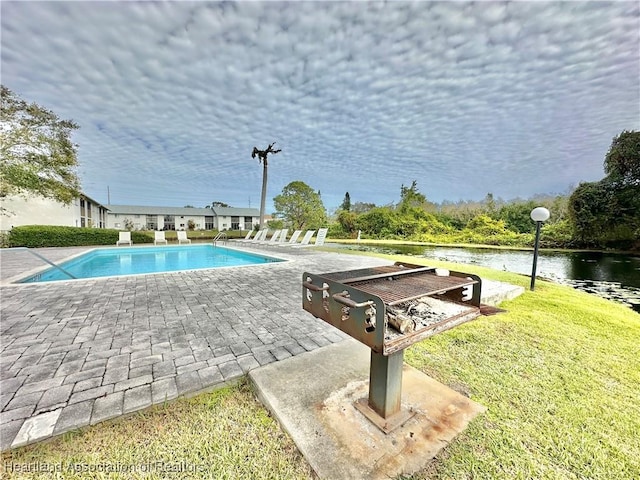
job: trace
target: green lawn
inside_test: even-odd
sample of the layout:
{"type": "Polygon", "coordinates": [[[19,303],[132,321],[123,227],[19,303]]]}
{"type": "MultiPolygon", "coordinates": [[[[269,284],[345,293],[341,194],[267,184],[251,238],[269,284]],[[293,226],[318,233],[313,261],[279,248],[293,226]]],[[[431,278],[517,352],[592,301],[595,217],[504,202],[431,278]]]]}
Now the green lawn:
{"type": "MultiPolygon", "coordinates": [[[[535,292],[528,291],[517,299],[501,304],[509,311],[499,315],[483,317],[415,345],[406,352],[405,361],[489,408],[487,412],[474,420],[467,429],[421,473],[410,478],[470,478],[629,479],[640,478],[640,315],[621,305],[559,285],[538,281],[535,292]]],[[[158,407],[126,419],[106,423],[38,445],[24,447],[3,455],[3,462],[63,464],[83,463],[142,464],[163,461],[172,464],[206,465],[207,471],[189,474],[186,478],[312,478],[308,467],[291,442],[254,398],[244,383],[237,386],[158,407]]],[[[528,287],[528,277],[476,267],[428,260],[428,264],[472,273],[528,287]]],[[[95,478],[185,478],[157,471],[150,474],[101,476],[95,478]]],[[[419,263],[423,258],[378,255],[391,259],[419,263]]],[[[2,478],[43,478],[12,474],[2,478]]],[[[60,478],[81,478],[66,471],[60,478]]]]}
{"type": "MultiPolygon", "coordinates": [[[[430,473],[435,478],[596,478],[627,479],[640,478],[640,316],[628,308],[570,288],[539,281],[534,292],[528,291],[519,298],[502,304],[508,313],[482,318],[415,346],[406,352],[406,361],[445,384],[469,393],[473,399],[488,407],[488,412],[476,420],[433,464],[430,473]]],[[[526,286],[529,278],[465,266],[460,269],[526,286]]]]}
{"type": "Polygon", "coordinates": [[[285,435],[254,397],[250,387],[244,382],[189,399],[181,399],[166,405],[156,406],[127,418],[107,422],[72,433],[65,434],[48,442],[27,446],[2,455],[1,479],[53,478],[76,479],[95,478],[124,479],[200,478],[223,479],[290,479],[311,478],[311,470],[289,437],[285,435]],[[53,474],[11,472],[12,468],[34,465],[61,469],[53,474]]]}

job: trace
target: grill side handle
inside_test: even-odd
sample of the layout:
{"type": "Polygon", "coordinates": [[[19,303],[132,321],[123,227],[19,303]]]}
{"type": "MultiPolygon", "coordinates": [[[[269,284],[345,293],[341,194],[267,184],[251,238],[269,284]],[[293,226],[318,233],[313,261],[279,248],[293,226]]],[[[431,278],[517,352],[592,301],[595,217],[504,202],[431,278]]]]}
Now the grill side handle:
{"type": "Polygon", "coordinates": [[[383,302],[378,296],[372,295],[320,275],[304,272],[301,284],[303,309],[320,319],[328,323],[363,343],[379,354],[383,354],[385,333],[387,327],[386,308],[383,302]]]}
{"type": "Polygon", "coordinates": [[[346,292],[333,294],[332,297],[335,301],[350,308],[361,308],[373,305],[375,303],[371,300],[358,303],[355,302],[345,295],[348,293],[346,292]]]}
{"type": "Polygon", "coordinates": [[[315,285],[312,283],[307,281],[303,281],[302,283],[303,287],[304,287],[314,292],[316,292],[327,291],[329,287],[327,286],[320,287],[315,285]]]}

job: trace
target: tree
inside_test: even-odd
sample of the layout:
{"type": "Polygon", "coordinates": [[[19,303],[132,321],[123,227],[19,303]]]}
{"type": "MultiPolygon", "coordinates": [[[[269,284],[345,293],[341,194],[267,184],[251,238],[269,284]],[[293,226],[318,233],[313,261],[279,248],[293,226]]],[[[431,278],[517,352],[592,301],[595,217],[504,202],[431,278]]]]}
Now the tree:
{"type": "Polygon", "coordinates": [[[505,222],[501,220],[495,220],[489,216],[484,214],[480,214],[466,224],[467,229],[474,231],[482,235],[488,236],[504,234],[506,230],[505,222]]]}
{"type": "Polygon", "coordinates": [[[68,204],[80,194],[80,183],[76,172],[77,162],[76,146],[70,139],[72,131],[80,127],[71,120],[62,120],[54,113],[34,103],[30,104],[20,98],[8,88],[1,85],[0,130],[0,198],[15,195],[38,195],[68,204]]]}
{"type": "Polygon", "coordinates": [[[487,193],[487,194],[484,200],[484,205],[485,211],[487,215],[493,218],[496,217],[497,209],[496,202],[494,198],[493,193],[487,193]]]}
{"type": "Polygon", "coordinates": [[[215,207],[228,208],[232,206],[226,203],[217,201],[213,201],[210,206],[204,207],[207,208],[217,208],[215,207]]]}
{"type": "Polygon", "coordinates": [[[616,137],[613,140],[609,150],[605,157],[604,165],[605,171],[610,180],[622,183],[628,185],[640,185],[640,132],[625,130],[616,137]]]}
{"type": "Polygon", "coordinates": [[[351,211],[357,214],[360,214],[365,213],[372,210],[373,209],[377,206],[373,203],[360,202],[356,202],[351,206],[351,211]]]}
{"type": "Polygon", "coordinates": [[[132,231],[134,227],[134,224],[132,220],[128,218],[125,218],[123,222],[125,230],[132,231]]]}
{"type": "Polygon", "coordinates": [[[326,211],[319,194],[312,189],[302,181],[293,181],[283,188],[282,193],[273,198],[276,211],[275,215],[281,218],[294,229],[309,229],[322,227],[326,222],[326,211]]]}
{"type": "Polygon", "coordinates": [[[400,222],[397,212],[388,207],[377,207],[359,216],[356,223],[356,227],[372,237],[377,238],[397,237],[401,228],[407,226],[407,222],[400,222]]]}
{"type": "Polygon", "coordinates": [[[337,221],[343,231],[349,235],[353,234],[356,230],[357,215],[353,212],[343,209],[339,211],[337,217],[337,221]]]}
{"type": "Polygon", "coordinates": [[[417,181],[415,179],[409,187],[401,186],[400,200],[399,207],[400,211],[405,212],[409,209],[414,208],[423,208],[427,202],[426,198],[423,194],[418,191],[417,185],[417,181]]]}
{"type": "Polygon", "coordinates": [[[578,186],[569,198],[568,212],[572,227],[578,241],[584,245],[603,247],[636,248],[640,245],[640,195],[637,190],[640,185],[640,132],[624,131],[614,138],[604,162],[606,177],[599,182],[583,183],[578,186]]]}
{"type": "Polygon", "coordinates": [[[574,191],[570,197],[569,204],[569,214],[572,221],[574,230],[581,243],[585,245],[598,245],[601,232],[605,229],[610,228],[611,191],[606,185],[601,182],[583,182],[574,191]]]}
{"type": "MultiPolygon", "coordinates": [[[[535,202],[530,200],[525,202],[514,202],[503,205],[499,210],[497,215],[498,219],[503,220],[507,228],[517,233],[533,233],[535,230],[535,222],[531,220],[530,213],[535,207],[540,206],[535,202]]],[[[554,218],[556,215],[556,210],[550,209],[554,218]]]]}
{"type": "Polygon", "coordinates": [[[351,210],[351,201],[349,192],[346,192],[342,203],[340,207],[341,210],[348,212],[351,210]]]}

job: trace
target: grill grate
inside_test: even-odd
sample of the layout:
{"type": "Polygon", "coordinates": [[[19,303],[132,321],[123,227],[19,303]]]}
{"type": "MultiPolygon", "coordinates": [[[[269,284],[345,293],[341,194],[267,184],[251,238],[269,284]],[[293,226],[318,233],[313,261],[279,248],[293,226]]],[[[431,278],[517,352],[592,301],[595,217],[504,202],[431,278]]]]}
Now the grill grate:
{"type": "Polygon", "coordinates": [[[386,305],[393,305],[425,296],[438,294],[477,283],[475,280],[467,279],[456,277],[441,277],[430,274],[415,276],[391,277],[383,279],[350,283],[350,285],[364,292],[380,297],[386,305]]]}
{"type": "Polygon", "coordinates": [[[408,270],[408,269],[395,264],[393,265],[367,268],[336,272],[322,274],[323,277],[339,282],[343,282],[358,278],[367,277],[384,274],[394,273],[408,270]]]}
{"type": "Polygon", "coordinates": [[[480,301],[481,279],[475,275],[452,271],[438,272],[436,268],[402,263],[392,265],[320,274],[303,273],[303,308],[366,344],[379,353],[390,354],[411,344],[476,317],[480,314],[480,301]],[[438,319],[437,324],[423,322],[421,318],[408,318],[407,314],[387,314],[387,308],[400,313],[405,302],[418,302],[429,298],[434,299],[429,309],[438,319]]]}

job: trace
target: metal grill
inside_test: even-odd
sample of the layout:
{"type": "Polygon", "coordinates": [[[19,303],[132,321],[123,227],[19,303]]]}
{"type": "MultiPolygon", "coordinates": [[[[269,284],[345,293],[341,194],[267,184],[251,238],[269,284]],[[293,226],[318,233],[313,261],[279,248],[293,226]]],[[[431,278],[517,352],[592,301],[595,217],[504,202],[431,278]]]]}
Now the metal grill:
{"type": "Polygon", "coordinates": [[[426,295],[432,295],[444,293],[452,289],[472,285],[476,283],[474,280],[466,280],[453,277],[415,276],[413,277],[403,277],[396,279],[392,276],[385,282],[374,280],[350,283],[351,286],[370,294],[379,296],[386,305],[393,305],[405,302],[422,297],[426,295]]]}
{"type": "Polygon", "coordinates": [[[402,367],[404,349],[419,341],[478,317],[480,313],[481,279],[474,275],[403,263],[397,263],[393,265],[321,274],[303,273],[303,308],[317,317],[338,328],[371,348],[370,387],[368,403],[362,402],[355,404],[366,416],[387,433],[411,417],[411,412],[400,413],[402,367]]]}

